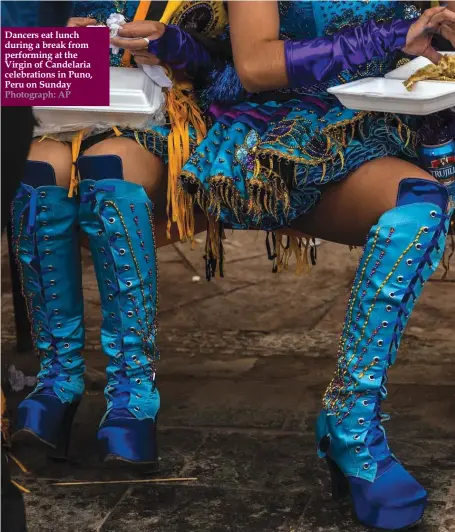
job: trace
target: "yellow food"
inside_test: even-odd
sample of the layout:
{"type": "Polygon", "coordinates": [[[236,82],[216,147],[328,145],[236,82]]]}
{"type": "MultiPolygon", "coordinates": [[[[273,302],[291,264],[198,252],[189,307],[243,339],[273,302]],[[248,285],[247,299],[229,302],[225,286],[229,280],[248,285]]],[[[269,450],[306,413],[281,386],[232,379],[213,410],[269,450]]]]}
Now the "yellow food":
{"type": "Polygon", "coordinates": [[[410,91],[415,84],[419,81],[429,80],[438,81],[448,81],[455,82],[455,56],[451,55],[444,55],[437,65],[431,64],[416,71],[409,79],[404,82],[406,89],[410,91]]]}

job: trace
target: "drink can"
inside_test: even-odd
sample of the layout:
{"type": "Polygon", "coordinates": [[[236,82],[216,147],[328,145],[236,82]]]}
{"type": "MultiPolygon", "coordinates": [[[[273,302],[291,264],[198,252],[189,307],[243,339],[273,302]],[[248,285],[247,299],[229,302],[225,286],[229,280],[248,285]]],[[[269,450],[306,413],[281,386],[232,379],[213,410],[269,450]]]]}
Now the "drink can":
{"type": "Polygon", "coordinates": [[[452,204],[455,200],[455,142],[453,139],[442,144],[432,146],[428,145],[422,144],[420,148],[420,158],[424,169],[441,183],[447,187],[451,196],[452,204]]]}

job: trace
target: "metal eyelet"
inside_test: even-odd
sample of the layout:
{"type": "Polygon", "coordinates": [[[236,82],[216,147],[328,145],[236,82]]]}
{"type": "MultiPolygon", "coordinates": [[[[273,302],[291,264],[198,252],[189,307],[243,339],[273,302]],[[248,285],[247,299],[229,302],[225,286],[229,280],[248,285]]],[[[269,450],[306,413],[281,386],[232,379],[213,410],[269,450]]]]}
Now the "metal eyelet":
{"type": "Polygon", "coordinates": [[[36,311],[40,311],[41,309],[41,307],[40,306],[36,306],[35,309],[36,311]]]}
{"type": "Polygon", "coordinates": [[[48,249],[47,249],[44,251],[45,255],[50,255],[51,253],[52,252],[48,249]]]}
{"type": "Polygon", "coordinates": [[[66,361],[70,364],[74,361],[72,359],[68,359],[68,361],[66,361]]]}
{"type": "Polygon", "coordinates": [[[106,285],[110,285],[111,283],[111,281],[107,279],[105,282],[106,285]]]}
{"type": "Polygon", "coordinates": [[[136,355],[132,355],[132,360],[136,360],[137,358],[137,356],[136,355]]]}
{"type": "Polygon", "coordinates": [[[49,272],[53,271],[53,267],[51,264],[49,267],[48,265],[48,270],[49,272]]]}
{"type": "Polygon", "coordinates": [[[360,453],[361,449],[358,445],[355,449],[355,451],[357,454],[360,453]]]}
{"type": "Polygon", "coordinates": [[[113,342],[109,343],[109,347],[112,349],[115,348],[115,343],[111,343],[113,342]]]}
{"type": "Polygon", "coordinates": [[[59,309],[55,309],[54,311],[54,315],[58,315],[59,313],[59,309]]]}
{"type": "Polygon", "coordinates": [[[127,287],[131,287],[133,283],[131,281],[127,281],[126,284],[127,287]]]}
{"type": "Polygon", "coordinates": [[[41,225],[44,226],[48,226],[48,222],[44,220],[44,221],[41,222],[41,225]]]}
{"type": "Polygon", "coordinates": [[[363,400],[362,402],[363,406],[368,406],[368,404],[369,404],[367,400],[363,400]]]}
{"type": "Polygon", "coordinates": [[[135,332],[135,328],[134,327],[130,327],[130,332],[135,332]]]}
{"type": "Polygon", "coordinates": [[[121,233],[119,232],[115,232],[114,235],[115,236],[118,238],[121,237],[121,233]]]}
{"type": "Polygon", "coordinates": [[[140,409],[137,405],[136,407],[134,407],[135,412],[136,411],[140,411],[140,409]]]}
{"type": "Polygon", "coordinates": [[[46,192],[42,191],[40,193],[40,197],[42,198],[46,197],[46,192]]]}
{"type": "Polygon", "coordinates": [[[65,349],[67,349],[71,346],[70,345],[69,343],[65,343],[64,346],[65,349]]]}
{"type": "Polygon", "coordinates": [[[113,300],[113,295],[111,294],[108,295],[108,300],[111,301],[113,300]]]}
{"type": "Polygon", "coordinates": [[[122,248],[119,250],[119,253],[122,257],[126,252],[126,250],[122,248]]]}
{"type": "Polygon", "coordinates": [[[103,268],[106,269],[108,268],[108,263],[105,262],[103,265],[103,268]]]}
{"type": "Polygon", "coordinates": [[[133,295],[132,294],[128,294],[127,297],[130,301],[131,300],[133,299],[133,295]]]}
{"type": "Polygon", "coordinates": [[[108,220],[109,223],[112,224],[115,222],[115,218],[114,217],[110,217],[108,220]]]}
{"type": "Polygon", "coordinates": [[[388,295],[392,298],[396,297],[395,296],[395,293],[393,292],[392,292],[388,295]]]}
{"type": "Polygon", "coordinates": [[[57,294],[53,293],[55,294],[51,294],[53,295],[51,296],[53,300],[56,300],[57,298],[57,294]]]}
{"type": "Polygon", "coordinates": [[[384,328],[388,326],[388,321],[385,321],[385,319],[382,323],[382,327],[384,327],[384,328]]]}
{"type": "Polygon", "coordinates": [[[61,328],[62,324],[61,323],[57,323],[57,328],[61,328]]]}
{"type": "Polygon", "coordinates": [[[44,238],[45,241],[47,241],[51,238],[47,235],[45,235],[44,238]]]}
{"type": "Polygon", "coordinates": [[[369,380],[371,381],[375,380],[375,377],[373,375],[369,375],[369,380]]]}
{"type": "Polygon", "coordinates": [[[141,379],[136,379],[136,383],[140,385],[141,383],[142,385],[142,383],[141,379]]]}
{"type": "Polygon", "coordinates": [[[101,253],[105,253],[105,249],[106,248],[102,247],[97,250],[101,253]]]}
{"type": "Polygon", "coordinates": [[[115,317],[115,313],[113,312],[111,312],[110,315],[111,318],[114,318],[115,317]]]}
{"type": "Polygon", "coordinates": [[[61,392],[64,392],[65,390],[62,386],[60,389],[61,392]]]}
{"type": "Polygon", "coordinates": [[[401,275],[397,277],[397,281],[400,283],[402,283],[403,279],[403,275],[402,277],[401,275]]]}
{"type": "Polygon", "coordinates": [[[406,264],[409,266],[413,264],[413,260],[411,259],[407,259],[406,264]]]}
{"type": "Polygon", "coordinates": [[[143,396],[141,394],[137,393],[136,396],[137,398],[141,398],[143,396]]]}
{"type": "Polygon", "coordinates": [[[95,187],[94,185],[89,185],[89,190],[92,191],[96,188],[95,187]]]}
{"type": "Polygon", "coordinates": [[[113,330],[114,334],[118,334],[119,331],[118,328],[114,328],[113,330]]]}
{"type": "Polygon", "coordinates": [[[134,314],[133,311],[128,311],[127,314],[128,317],[133,317],[134,314]]]}
{"type": "Polygon", "coordinates": [[[380,347],[382,347],[384,343],[382,339],[377,341],[377,345],[380,347]]]}
{"type": "Polygon", "coordinates": [[[427,234],[429,232],[429,228],[426,226],[422,228],[423,232],[427,234]]]}
{"type": "Polygon", "coordinates": [[[392,310],[392,306],[391,305],[387,305],[386,307],[386,311],[389,312],[393,311],[392,310]]]}
{"type": "Polygon", "coordinates": [[[42,206],[41,208],[41,212],[47,212],[48,210],[48,208],[46,206],[42,206]]]}
{"type": "Polygon", "coordinates": [[[125,265],[124,267],[124,271],[129,271],[130,267],[129,265],[125,265]]]}
{"type": "Polygon", "coordinates": [[[417,243],[415,246],[417,250],[420,250],[422,248],[422,244],[421,243],[417,243]]]}
{"type": "Polygon", "coordinates": [[[361,425],[363,425],[365,421],[365,419],[363,418],[359,418],[358,420],[358,424],[361,425]]]}
{"type": "Polygon", "coordinates": [[[353,436],[354,440],[358,440],[360,439],[360,435],[358,434],[356,434],[353,436]]]}
{"type": "Polygon", "coordinates": [[[368,464],[364,464],[363,467],[364,470],[368,470],[370,467],[370,465],[368,464]]]}
{"type": "Polygon", "coordinates": [[[437,215],[436,211],[432,211],[431,210],[430,215],[432,218],[436,217],[436,213],[437,215]]]}
{"type": "Polygon", "coordinates": [[[50,284],[51,286],[55,286],[56,282],[55,280],[50,280],[50,284]]]}
{"type": "Polygon", "coordinates": [[[379,363],[380,359],[377,355],[376,358],[375,356],[373,360],[375,363],[379,363]]]}

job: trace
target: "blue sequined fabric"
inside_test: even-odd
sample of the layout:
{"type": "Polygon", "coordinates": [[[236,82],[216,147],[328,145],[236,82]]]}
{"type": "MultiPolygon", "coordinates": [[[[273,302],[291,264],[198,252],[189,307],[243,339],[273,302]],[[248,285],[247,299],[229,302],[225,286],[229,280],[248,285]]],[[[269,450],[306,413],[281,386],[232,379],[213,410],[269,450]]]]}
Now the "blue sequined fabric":
{"type": "MultiPolygon", "coordinates": [[[[205,139],[197,148],[185,166],[182,178],[184,183],[191,184],[190,191],[198,190],[198,198],[203,208],[234,227],[243,228],[258,225],[266,229],[275,229],[289,224],[292,220],[309,211],[319,201],[325,184],[341,180],[367,161],[386,156],[395,156],[416,162],[415,133],[421,122],[405,116],[400,117],[361,113],[346,109],[326,92],[329,87],[372,76],[382,76],[396,66],[397,58],[394,54],[384,60],[374,60],[364,65],[355,72],[342,72],[333,79],[298,91],[281,91],[276,100],[265,103],[257,103],[251,98],[229,106],[229,111],[218,105],[218,118],[205,139]]],[[[394,18],[416,18],[418,11],[405,2],[371,1],[279,1],[280,29],[282,39],[306,39],[330,35],[373,19],[378,22],[389,22],[394,18]]]]}

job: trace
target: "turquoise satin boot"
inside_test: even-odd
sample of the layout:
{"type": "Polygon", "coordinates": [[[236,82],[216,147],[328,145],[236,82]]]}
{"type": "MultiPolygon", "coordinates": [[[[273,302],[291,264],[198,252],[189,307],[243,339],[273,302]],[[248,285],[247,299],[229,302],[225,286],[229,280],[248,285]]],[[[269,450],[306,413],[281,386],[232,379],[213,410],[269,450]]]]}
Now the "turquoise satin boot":
{"type": "Polygon", "coordinates": [[[450,216],[448,191],[443,186],[431,181],[411,179],[401,181],[396,208],[385,213],[371,230],[353,285],[338,351],[338,363],[336,373],[326,392],[323,402],[324,406],[317,423],[318,454],[327,459],[331,471],[334,497],[339,497],[350,494],[358,520],[367,526],[389,530],[397,530],[409,527],[421,520],[427,501],[426,491],[404,468],[390,450],[382,423],[386,418],[381,409],[381,403],[386,397],[387,369],[395,360],[402,333],[424,284],[435,270],[443,255],[450,216]]]}
{"type": "Polygon", "coordinates": [[[81,354],[84,344],[82,281],[80,249],[77,231],[78,203],[75,198],[69,198],[67,189],[55,185],[55,174],[52,166],[44,162],[28,161],[25,176],[13,204],[13,246],[22,281],[22,287],[31,323],[34,347],[41,357],[41,367],[36,388],[19,406],[15,436],[22,433],[30,433],[52,447],[60,449],[66,454],[73,417],[84,391],[84,361],[81,354]]]}
{"type": "Polygon", "coordinates": [[[152,204],[143,187],[123,180],[122,163],[120,157],[113,156],[83,156],[79,158],[78,167],[81,178],[81,197],[80,220],[81,226],[88,235],[101,296],[102,316],[101,343],[103,351],[109,358],[105,394],[107,401],[107,411],[101,422],[98,435],[103,460],[120,460],[133,463],[157,463],[156,420],[161,400],[155,384],[155,362],[158,356],[155,340],[156,334],[157,278],[155,240],[153,230],[152,204]]]}

